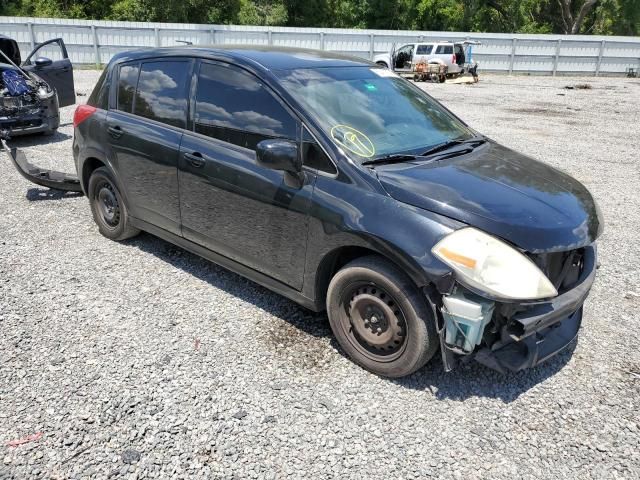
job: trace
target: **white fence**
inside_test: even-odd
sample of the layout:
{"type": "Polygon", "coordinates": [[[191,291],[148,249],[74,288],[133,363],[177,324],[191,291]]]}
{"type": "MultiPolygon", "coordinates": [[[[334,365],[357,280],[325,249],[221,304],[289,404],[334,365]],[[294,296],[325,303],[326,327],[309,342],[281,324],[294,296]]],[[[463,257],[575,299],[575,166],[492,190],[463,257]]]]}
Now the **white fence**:
{"type": "Polygon", "coordinates": [[[135,48],[178,45],[179,41],[197,44],[237,44],[287,46],[334,51],[369,58],[375,54],[389,51],[394,43],[400,44],[414,41],[451,40],[471,39],[480,41],[482,45],[474,47],[473,57],[480,62],[480,70],[510,73],[545,74],[621,75],[631,68],[640,71],[640,37],[626,37],[574,35],[541,35],[408,31],[267,27],[188,24],[100,21],[42,18],[0,17],[0,32],[17,40],[23,53],[28,53],[37,43],[56,37],[63,37],[72,61],[78,64],[105,64],[117,52],[135,48]]]}

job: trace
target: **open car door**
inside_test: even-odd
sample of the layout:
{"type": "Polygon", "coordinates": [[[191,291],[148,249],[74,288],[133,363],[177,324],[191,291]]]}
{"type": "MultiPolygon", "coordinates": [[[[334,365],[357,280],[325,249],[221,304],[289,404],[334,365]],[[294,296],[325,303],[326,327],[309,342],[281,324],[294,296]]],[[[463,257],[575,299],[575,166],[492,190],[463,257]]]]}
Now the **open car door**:
{"type": "Polygon", "coordinates": [[[40,77],[56,90],[58,96],[59,106],[63,107],[75,104],[76,100],[72,65],[69,59],[65,44],[61,38],[55,38],[39,44],[36,47],[28,56],[22,65],[23,69],[34,73],[40,77]]]}

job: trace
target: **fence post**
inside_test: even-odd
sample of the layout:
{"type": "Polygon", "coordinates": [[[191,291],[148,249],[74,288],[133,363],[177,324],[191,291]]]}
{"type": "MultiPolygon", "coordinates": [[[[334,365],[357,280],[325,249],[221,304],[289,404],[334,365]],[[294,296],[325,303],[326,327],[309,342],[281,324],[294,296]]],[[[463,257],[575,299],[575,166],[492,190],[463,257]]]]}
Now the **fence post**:
{"type": "Polygon", "coordinates": [[[212,45],[216,43],[216,33],[214,28],[211,28],[209,34],[210,32],[210,42],[212,45]]]}
{"type": "Polygon", "coordinates": [[[372,60],[373,60],[374,56],[374,52],[375,52],[374,48],[375,40],[374,34],[370,34],[370,40],[369,55],[369,59],[372,60]]]}
{"type": "Polygon", "coordinates": [[[268,40],[268,45],[271,46],[273,45],[272,32],[271,28],[270,30],[269,28],[267,32],[268,40]]]}
{"type": "Polygon", "coordinates": [[[93,39],[94,54],[96,67],[99,68],[101,63],[99,51],[97,29],[95,25],[91,25],[91,28],[93,39]]]}
{"type": "Polygon", "coordinates": [[[600,72],[602,59],[604,51],[605,45],[605,40],[602,40],[600,44],[598,59],[596,67],[595,74],[596,78],[598,76],[600,72]]]}
{"type": "Polygon", "coordinates": [[[34,31],[33,24],[32,22],[28,22],[28,24],[27,24],[30,36],[30,42],[31,50],[35,49],[36,40],[34,31]]]}
{"type": "Polygon", "coordinates": [[[325,50],[324,33],[325,32],[320,32],[320,50],[325,50]]]}
{"type": "Polygon", "coordinates": [[[553,69],[553,75],[555,78],[557,71],[558,65],[562,39],[558,39],[557,41],[553,69]]]}
{"type": "Polygon", "coordinates": [[[154,28],[155,40],[155,45],[156,47],[160,47],[160,35],[159,28],[157,27],[154,28]]]}
{"type": "Polygon", "coordinates": [[[510,58],[509,70],[509,74],[511,75],[513,71],[514,61],[515,57],[516,45],[517,39],[513,37],[512,42],[512,46],[510,58]]]}

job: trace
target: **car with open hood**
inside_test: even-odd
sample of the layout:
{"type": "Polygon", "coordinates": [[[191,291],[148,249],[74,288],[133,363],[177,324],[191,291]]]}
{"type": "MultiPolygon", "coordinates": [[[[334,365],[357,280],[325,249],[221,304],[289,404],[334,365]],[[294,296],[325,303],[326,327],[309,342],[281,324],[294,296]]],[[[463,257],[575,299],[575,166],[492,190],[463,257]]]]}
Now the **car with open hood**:
{"type": "Polygon", "coordinates": [[[604,224],[595,200],[583,185],[564,172],[505,147],[479,133],[415,85],[375,63],[332,53],[298,49],[215,46],[148,49],[117,54],[104,71],[87,103],[75,110],[73,151],[79,182],[87,197],[100,233],[109,238],[122,241],[144,230],[247,277],[315,311],[325,311],[342,350],[358,364],[380,376],[401,377],[416,371],[439,351],[446,371],[471,357],[494,369],[518,371],[536,365],[565,348],[578,335],[585,302],[596,273],[596,242],[604,224]]]}
{"type": "Polygon", "coordinates": [[[76,100],[73,76],[73,69],[63,40],[59,38],[53,39],[37,45],[23,63],[18,43],[12,39],[0,34],[0,131],[4,131],[6,136],[13,136],[38,133],[49,135],[54,133],[59,126],[59,107],[74,105],[76,100]]]}

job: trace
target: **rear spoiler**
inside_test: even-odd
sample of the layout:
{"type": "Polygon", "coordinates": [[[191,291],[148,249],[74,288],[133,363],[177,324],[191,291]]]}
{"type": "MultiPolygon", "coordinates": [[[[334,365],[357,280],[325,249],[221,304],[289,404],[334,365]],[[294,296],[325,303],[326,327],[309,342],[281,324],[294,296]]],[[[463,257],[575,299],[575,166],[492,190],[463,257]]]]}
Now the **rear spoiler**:
{"type": "Polygon", "coordinates": [[[4,138],[0,138],[0,142],[3,150],[7,153],[17,171],[27,180],[38,185],[52,189],[73,192],[83,192],[78,177],[75,175],[57,171],[43,169],[33,165],[28,161],[24,153],[19,149],[8,146],[4,138]]]}

